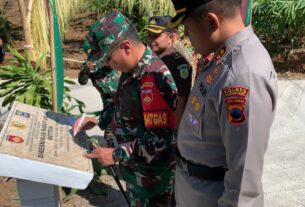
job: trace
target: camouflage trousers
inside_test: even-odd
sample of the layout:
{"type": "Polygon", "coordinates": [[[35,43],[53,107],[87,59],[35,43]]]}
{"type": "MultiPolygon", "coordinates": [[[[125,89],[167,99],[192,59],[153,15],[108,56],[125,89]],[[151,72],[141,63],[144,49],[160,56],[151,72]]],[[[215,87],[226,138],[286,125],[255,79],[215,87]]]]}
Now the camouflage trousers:
{"type": "Polygon", "coordinates": [[[126,190],[131,206],[132,207],[156,207],[154,206],[163,207],[169,207],[171,206],[171,202],[172,194],[173,194],[172,190],[168,191],[161,192],[157,194],[147,192],[145,189],[138,186],[134,186],[130,184],[126,183],[126,190]]]}
{"type": "Polygon", "coordinates": [[[145,187],[137,185],[136,185],[126,182],[126,192],[132,207],[156,207],[154,206],[163,207],[167,207],[171,206],[171,201],[173,193],[174,177],[174,172],[170,172],[163,176],[162,177],[161,181],[152,185],[149,184],[152,183],[148,180],[145,181],[146,184],[144,184],[143,179],[142,180],[143,185],[148,185],[145,187]]]}

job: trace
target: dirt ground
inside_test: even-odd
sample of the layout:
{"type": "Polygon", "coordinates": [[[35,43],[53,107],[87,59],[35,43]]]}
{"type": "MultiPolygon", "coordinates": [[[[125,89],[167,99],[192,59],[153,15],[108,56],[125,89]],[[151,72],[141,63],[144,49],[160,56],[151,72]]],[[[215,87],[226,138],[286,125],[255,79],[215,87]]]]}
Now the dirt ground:
{"type": "MultiPolygon", "coordinates": [[[[65,38],[63,46],[65,62],[65,75],[71,78],[76,78],[79,72],[80,62],[86,60],[86,55],[82,49],[82,44],[88,28],[95,20],[97,16],[87,11],[86,13],[78,15],[73,21],[70,26],[65,32],[65,38]]],[[[123,201],[119,191],[111,186],[115,186],[113,179],[109,176],[105,176],[100,179],[105,183],[105,187],[108,191],[108,195],[97,195],[92,193],[90,189],[79,191],[67,202],[62,205],[64,207],[76,207],[99,206],[107,206],[110,202],[112,206],[122,206],[123,201]]],[[[289,53],[289,55],[279,55],[273,58],[274,64],[277,71],[279,79],[305,79],[305,48],[301,49],[296,49],[289,53]]],[[[0,0],[0,7],[5,9],[7,17],[14,27],[13,33],[12,35],[14,39],[13,44],[14,48],[21,48],[24,44],[23,36],[21,28],[21,22],[19,14],[17,1],[0,0]]],[[[12,178],[9,179],[0,176],[0,207],[20,207],[18,195],[16,189],[16,180],[12,178]]],[[[66,191],[61,191],[64,196],[66,191]]]]}

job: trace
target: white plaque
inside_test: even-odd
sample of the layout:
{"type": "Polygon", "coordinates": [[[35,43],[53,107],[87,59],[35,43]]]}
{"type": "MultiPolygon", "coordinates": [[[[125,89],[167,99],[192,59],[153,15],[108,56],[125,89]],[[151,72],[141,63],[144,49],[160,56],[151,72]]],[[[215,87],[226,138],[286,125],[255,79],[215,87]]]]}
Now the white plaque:
{"type": "Polygon", "coordinates": [[[21,103],[15,102],[12,107],[9,115],[4,125],[0,135],[0,176],[6,176],[11,177],[55,185],[81,189],[85,189],[93,177],[93,172],[91,160],[87,159],[82,156],[88,149],[88,143],[84,134],[80,134],[75,137],[72,136],[72,125],[74,118],[21,103]]]}

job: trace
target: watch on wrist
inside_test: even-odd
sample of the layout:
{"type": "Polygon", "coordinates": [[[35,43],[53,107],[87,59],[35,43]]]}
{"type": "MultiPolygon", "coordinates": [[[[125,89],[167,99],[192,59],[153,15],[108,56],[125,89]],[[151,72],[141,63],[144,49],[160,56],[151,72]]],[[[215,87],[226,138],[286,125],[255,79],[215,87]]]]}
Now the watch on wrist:
{"type": "Polygon", "coordinates": [[[121,161],[123,158],[123,149],[120,147],[116,147],[118,148],[115,148],[112,154],[113,158],[115,162],[121,161]]]}

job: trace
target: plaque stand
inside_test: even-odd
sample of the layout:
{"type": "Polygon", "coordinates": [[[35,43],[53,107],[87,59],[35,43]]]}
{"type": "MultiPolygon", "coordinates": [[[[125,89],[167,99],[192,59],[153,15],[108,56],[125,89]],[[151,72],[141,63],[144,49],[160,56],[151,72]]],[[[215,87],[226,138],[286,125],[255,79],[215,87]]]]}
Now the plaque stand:
{"type": "Polygon", "coordinates": [[[42,207],[40,206],[49,207],[60,207],[60,197],[59,188],[58,186],[42,183],[25,180],[20,179],[16,179],[17,190],[19,195],[20,203],[21,207],[42,207]]]}

